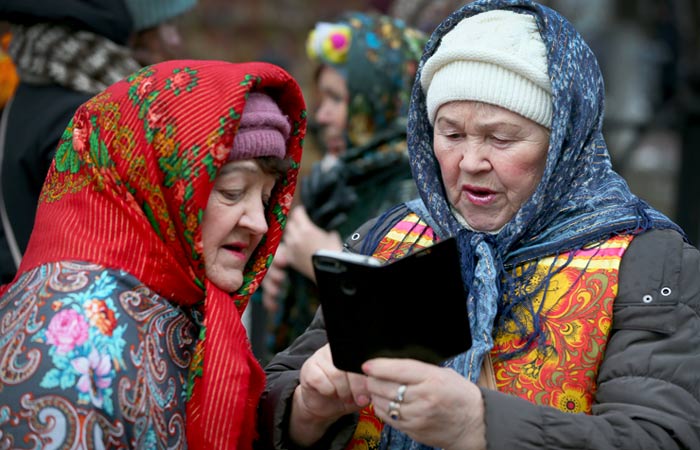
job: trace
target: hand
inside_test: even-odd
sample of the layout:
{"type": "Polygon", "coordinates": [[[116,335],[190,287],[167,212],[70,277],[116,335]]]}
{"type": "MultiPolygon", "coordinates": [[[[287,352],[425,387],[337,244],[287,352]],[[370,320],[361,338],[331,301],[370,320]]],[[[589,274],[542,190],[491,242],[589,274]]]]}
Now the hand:
{"type": "Polygon", "coordinates": [[[341,417],[359,410],[369,404],[369,395],[366,389],[366,376],[338,370],[333,364],[329,345],[327,344],[314,353],[303,365],[301,369],[299,386],[295,389],[290,419],[289,436],[299,446],[310,446],[319,440],[330,426],[341,417]]]}
{"type": "Polygon", "coordinates": [[[312,222],[303,206],[296,206],[289,215],[288,220],[283,237],[286,248],[287,260],[290,266],[311,280],[315,281],[315,277],[311,257],[318,249],[342,250],[343,246],[342,241],[339,234],[334,231],[328,232],[318,227],[312,222]]]}
{"type": "Polygon", "coordinates": [[[282,289],[287,279],[286,271],[285,270],[288,264],[285,245],[282,242],[278,247],[271,264],[266,274],[261,283],[262,291],[262,301],[264,309],[271,313],[275,313],[279,306],[279,301],[282,289]]]}
{"type": "Polygon", "coordinates": [[[478,387],[453,370],[410,359],[399,359],[377,358],[364,363],[362,368],[367,377],[367,387],[377,416],[393,427],[402,431],[416,441],[429,446],[446,449],[473,450],[486,450],[483,400],[478,387]],[[403,400],[400,404],[398,420],[394,420],[388,415],[389,403],[396,400],[398,388],[402,383],[407,386],[403,400]]]}

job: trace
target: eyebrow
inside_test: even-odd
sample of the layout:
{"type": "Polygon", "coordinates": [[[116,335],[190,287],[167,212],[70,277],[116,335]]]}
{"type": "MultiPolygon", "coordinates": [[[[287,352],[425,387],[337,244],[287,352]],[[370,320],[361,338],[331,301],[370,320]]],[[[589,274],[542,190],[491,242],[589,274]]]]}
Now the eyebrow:
{"type": "Polygon", "coordinates": [[[248,162],[241,164],[227,164],[222,167],[219,173],[219,175],[238,172],[244,172],[253,174],[262,172],[261,171],[260,167],[256,164],[252,162],[248,162]]]}
{"type": "MultiPolygon", "coordinates": [[[[488,131],[497,129],[501,129],[512,132],[518,132],[524,129],[519,125],[507,122],[501,121],[495,121],[493,122],[488,122],[480,124],[476,127],[480,130],[486,130],[488,131]]],[[[461,126],[461,120],[454,120],[445,116],[438,118],[437,123],[441,124],[444,122],[446,125],[458,127],[461,126]]]]}

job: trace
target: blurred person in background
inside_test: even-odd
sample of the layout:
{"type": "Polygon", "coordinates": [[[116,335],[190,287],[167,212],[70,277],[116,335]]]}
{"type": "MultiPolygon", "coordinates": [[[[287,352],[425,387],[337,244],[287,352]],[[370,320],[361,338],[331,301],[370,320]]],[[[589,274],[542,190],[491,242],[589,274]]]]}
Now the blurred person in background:
{"type": "Polygon", "coordinates": [[[272,353],[283,349],[308,326],[318,305],[318,300],[310,256],[319,249],[341,249],[343,240],[366,219],[391,206],[414,197],[417,191],[411,176],[406,143],[406,118],[409,98],[418,61],[427,37],[424,33],[406,26],[404,22],[386,15],[348,11],[336,22],[318,22],[307,37],[307,55],[318,65],[315,75],[317,105],[314,113],[315,131],[325,153],[300,184],[301,204],[291,211],[283,240],[263,285],[262,298],[267,311],[275,312],[272,353]]]}
{"type": "Polygon", "coordinates": [[[5,136],[0,136],[0,211],[3,238],[0,242],[0,283],[7,283],[13,279],[32,231],[39,194],[62,132],[78,106],[100,91],[146,64],[181,57],[182,43],[174,19],[193,8],[197,0],[68,0],[60,2],[49,0],[5,0],[0,3],[0,16],[11,24],[12,39],[8,51],[17,69],[20,84],[4,110],[5,136]]]}
{"type": "MultiPolygon", "coordinates": [[[[3,30],[0,39],[0,151],[2,148],[3,137],[7,126],[7,116],[1,113],[13,95],[19,82],[16,68],[8,53],[9,44],[11,39],[11,32],[3,30]]],[[[0,267],[5,267],[10,268],[15,266],[12,256],[9,251],[2,251],[0,254],[0,267]]],[[[8,248],[6,238],[3,232],[0,231],[0,249],[8,248]]],[[[0,277],[0,284],[9,280],[10,276],[0,277]]]]}

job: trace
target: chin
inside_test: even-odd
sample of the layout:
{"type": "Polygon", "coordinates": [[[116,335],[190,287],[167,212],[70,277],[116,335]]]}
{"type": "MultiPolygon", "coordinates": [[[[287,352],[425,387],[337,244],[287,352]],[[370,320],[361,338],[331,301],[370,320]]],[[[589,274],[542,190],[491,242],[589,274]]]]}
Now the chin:
{"type": "Polygon", "coordinates": [[[242,285],[242,283],[236,283],[232,285],[225,291],[231,294],[235,293],[242,285]]]}
{"type": "Polygon", "coordinates": [[[493,234],[499,232],[503,227],[503,225],[486,224],[482,224],[479,226],[473,226],[473,230],[484,233],[489,233],[493,234]]]}
{"type": "Polygon", "coordinates": [[[488,221],[476,222],[466,221],[467,225],[474,231],[485,233],[496,233],[502,229],[505,224],[496,223],[488,221]]]}
{"type": "Polygon", "coordinates": [[[227,277],[222,279],[222,277],[211,277],[210,280],[213,284],[223,291],[229,293],[234,293],[243,285],[242,274],[239,272],[233,276],[227,277]]]}

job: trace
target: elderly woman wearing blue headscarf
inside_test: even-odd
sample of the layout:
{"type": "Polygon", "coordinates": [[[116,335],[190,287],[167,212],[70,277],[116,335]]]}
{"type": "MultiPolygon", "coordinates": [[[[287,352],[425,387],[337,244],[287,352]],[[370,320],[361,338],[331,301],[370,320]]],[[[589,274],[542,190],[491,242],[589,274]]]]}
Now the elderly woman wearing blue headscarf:
{"type": "MultiPolygon", "coordinates": [[[[304,335],[267,365],[267,384],[260,415],[278,449],[290,444],[328,448],[424,449],[587,448],[699,449],[700,443],[700,255],[676,224],[631,193],[625,181],[613,171],[603,135],[604,85],[595,56],[569,22],[555,11],[528,0],[479,0],[457,10],[438,26],[424,50],[413,91],[408,127],[409,155],[420,198],[397,206],[359,228],[346,249],[390,261],[449,237],[457,238],[473,347],[438,366],[411,359],[377,358],[364,362],[361,375],[334,368],[321,312],[304,335]]],[[[440,280],[406,280],[434,284],[438,300],[440,280]]],[[[425,299],[425,308],[440,307],[434,299],[425,299]]]]}

